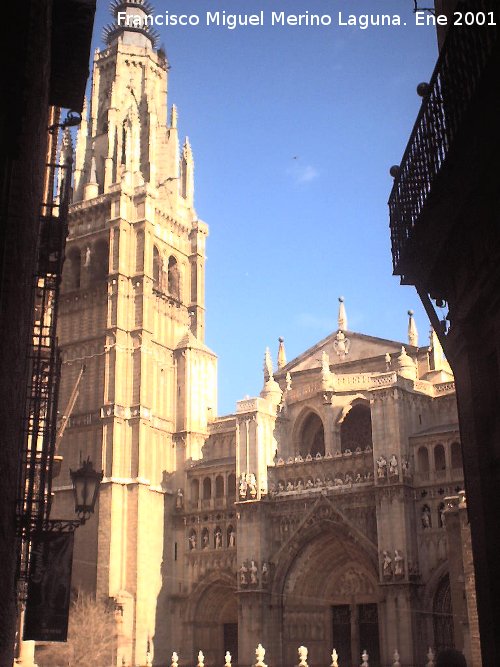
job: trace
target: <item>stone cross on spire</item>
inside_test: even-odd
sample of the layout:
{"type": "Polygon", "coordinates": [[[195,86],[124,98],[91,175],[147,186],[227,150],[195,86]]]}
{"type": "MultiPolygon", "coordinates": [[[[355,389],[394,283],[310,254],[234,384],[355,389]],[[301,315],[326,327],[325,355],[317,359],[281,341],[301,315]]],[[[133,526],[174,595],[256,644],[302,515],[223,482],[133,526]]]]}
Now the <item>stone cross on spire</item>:
{"type": "Polygon", "coordinates": [[[413,316],[414,314],[413,310],[408,310],[409,321],[408,324],[408,341],[409,345],[417,347],[418,345],[418,333],[415,321],[413,316]]]}
{"type": "Polygon", "coordinates": [[[347,317],[345,308],[344,303],[344,297],[342,296],[338,298],[339,303],[338,324],[338,331],[346,331],[348,326],[347,321],[347,317]]]}

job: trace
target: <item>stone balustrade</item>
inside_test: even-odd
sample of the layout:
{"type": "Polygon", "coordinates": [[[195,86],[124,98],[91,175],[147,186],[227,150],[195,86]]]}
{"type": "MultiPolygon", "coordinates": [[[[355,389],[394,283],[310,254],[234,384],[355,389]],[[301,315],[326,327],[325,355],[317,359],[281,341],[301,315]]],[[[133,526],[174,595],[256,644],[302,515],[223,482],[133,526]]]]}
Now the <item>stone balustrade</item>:
{"type": "MultiPolygon", "coordinates": [[[[265,661],[266,649],[259,643],[255,650],[255,661],[250,667],[268,667],[265,661]]],[[[298,662],[289,667],[309,667],[308,658],[308,649],[304,645],[297,648],[298,658],[298,662]]],[[[329,667],[343,667],[342,658],[334,648],[331,654],[331,662],[329,667]]],[[[425,657],[425,661],[426,667],[434,667],[435,663],[435,655],[432,647],[428,647],[425,657]]],[[[396,647],[392,657],[391,667],[404,667],[404,663],[400,663],[400,654],[396,647]]],[[[218,667],[216,664],[205,665],[205,658],[203,652],[200,650],[197,657],[197,663],[196,667],[218,667]]],[[[369,667],[369,655],[366,649],[360,654],[360,667],[369,667]]],[[[221,664],[219,667],[232,667],[232,656],[227,650],[224,657],[224,665],[221,664]]],[[[171,660],[171,667],[179,667],[180,656],[174,651],[171,660]]],[[[269,667],[273,667],[272,660],[269,667]]]]}

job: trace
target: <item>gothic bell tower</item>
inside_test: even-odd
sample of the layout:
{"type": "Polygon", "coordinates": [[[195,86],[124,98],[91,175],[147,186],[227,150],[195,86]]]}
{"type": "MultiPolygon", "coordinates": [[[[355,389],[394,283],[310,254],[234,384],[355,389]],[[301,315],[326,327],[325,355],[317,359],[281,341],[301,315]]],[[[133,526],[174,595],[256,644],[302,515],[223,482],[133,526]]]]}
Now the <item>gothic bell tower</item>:
{"type": "Polygon", "coordinates": [[[193,154],[187,137],[180,149],[175,105],[167,116],[168,63],[164,52],[155,48],[156,36],[142,20],[153,10],[145,0],[115,0],[110,7],[115,21],[105,29],[106,48],[95,52],[90,103],[86,105],[76,145],[73,200],[69,215],[69,232],[61,293],[59,339],[63,360],[59,410],[62,415],[76,386],[78,394],[58,453],[64,455],[61,475],[57,478],[53,517],[70,513],[69,468],[75,469],[87,455],[105,473],[96,516],[77,531],[73,575],[74,585],[115,601],[119,618],[118,664],[146,664],[146,650],[161,642],[162,614],[168,613],[159,602],[165,557],[168,517],[176,490],[185,486],[185,461],[200,458],[208,423],[216,414],[216,357],[204,344],[204,287],[206,224],[198,219],[194,206],[193,154]]]}

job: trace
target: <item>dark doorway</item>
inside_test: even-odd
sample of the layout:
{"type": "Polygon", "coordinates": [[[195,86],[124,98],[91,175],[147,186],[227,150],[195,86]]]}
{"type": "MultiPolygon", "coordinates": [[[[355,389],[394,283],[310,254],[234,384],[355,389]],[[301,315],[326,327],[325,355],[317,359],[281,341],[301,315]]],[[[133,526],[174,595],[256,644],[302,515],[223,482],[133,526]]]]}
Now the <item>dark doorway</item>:
{"type": "Polygon", "coordinates": [[[339,664],[347,666],[352,664],[351,647],[351,614],[349,605],[337,605],[332,607],[333,648],[336,649],[339,659],[339,664]]]}
{"type": "Polygon", "coordinates": [[[369,664],[374,667],[380,665],[379,631],[378,626],[378,615],[377,604],[361,604],[358,608],[360,647],[361,652],[366,650],[369,656],[369,664]]]}
{"type": "Polygon", "coordinates": [[[232,666],[237,665],[238,661],[238,623],[226,623],[223,625],[224,641],[224,652],[229,651],[232,657],[232,666]]]}

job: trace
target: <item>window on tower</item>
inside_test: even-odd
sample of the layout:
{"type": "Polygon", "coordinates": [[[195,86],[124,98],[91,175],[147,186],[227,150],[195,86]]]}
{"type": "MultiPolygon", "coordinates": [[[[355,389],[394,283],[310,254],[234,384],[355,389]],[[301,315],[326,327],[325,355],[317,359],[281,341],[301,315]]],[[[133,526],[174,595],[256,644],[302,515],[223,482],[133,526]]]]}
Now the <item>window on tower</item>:
{"type": "Polygon", "coordinates": [[[174,256],[170,256],[168,263],[168,293],[173,297],[178,300],[180,300],[180,287],[179,270],[177,261],[174,256]]]}

